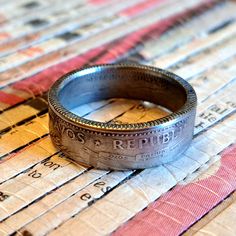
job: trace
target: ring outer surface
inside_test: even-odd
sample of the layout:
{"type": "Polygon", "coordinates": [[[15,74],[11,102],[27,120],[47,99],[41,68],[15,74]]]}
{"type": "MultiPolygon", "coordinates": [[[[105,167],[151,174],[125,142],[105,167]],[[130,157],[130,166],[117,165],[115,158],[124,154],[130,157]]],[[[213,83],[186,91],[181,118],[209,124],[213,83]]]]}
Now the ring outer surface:
{"type": "Polygon", "coordinates": [[[161,69],[148,66],[125,64],[105,64],[88,67],[97,69],[127,67],[147,70],[151,70],[159,75],[167,76],[172,79],[177,80],[185,89],[187,96],[187,100],[183,107],[167,116],[156,120],[141,123],[129,124],[117,124],[92,121],[78,116],[63,107],[60,103],[57,96],[60,87],[64,80],[87,68],[70,72],[60,78],[51,88],[48,95],[49,109],[49,127],[50,135],[54,144],[69,158],[78,163],[87,166],[92,166],[99,169],[118,170],[141,169],[153,167],[176,160],[189,147],[192,140],[196,113],[197,99],[196,93],[190,84],[178,76],[170,72],[161,69]]]}

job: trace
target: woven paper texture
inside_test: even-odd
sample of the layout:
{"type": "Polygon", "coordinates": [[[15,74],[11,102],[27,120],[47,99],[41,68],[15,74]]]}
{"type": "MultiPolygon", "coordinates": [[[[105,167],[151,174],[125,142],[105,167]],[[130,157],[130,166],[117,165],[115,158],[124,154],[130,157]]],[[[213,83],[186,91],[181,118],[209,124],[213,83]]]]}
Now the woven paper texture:
{"type": "MultiPolygon", "coordinates": [[[[236,179],[236,1],[202,0],[68,0],[0,0],[0,158],[0,235],[83,235],[87,236],[106,235],[122,236],[127,235],[217,235],[236,235],[235,217],[236,207],[235,199],[236,179]],[[58,78],[69,71],[89,65],[116,62],[125,62],[140,63],[167,69],[183,77],[195,88],[198,98],[197,116],[193,141],[190,148],[176,161],[151,169],[127,171],[104,171],[75,164],[54,147],[48,133],[47,91],[58,78]]],[[[72,111],[84,117],[105,122],[125,123],[146,121],[165,116],[166,112],[155,106],[141,101],[118,99],[111,99],[83,105],[72,111]]]]}

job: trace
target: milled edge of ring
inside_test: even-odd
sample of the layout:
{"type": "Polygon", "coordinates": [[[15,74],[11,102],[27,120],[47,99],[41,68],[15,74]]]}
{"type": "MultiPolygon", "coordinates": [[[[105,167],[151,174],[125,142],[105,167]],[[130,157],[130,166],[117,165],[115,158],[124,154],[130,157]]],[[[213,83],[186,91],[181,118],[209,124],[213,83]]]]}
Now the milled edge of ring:
{"type": "Polygon", "coordinates": [[[80,69],[74,70],[64,75],[57,80],[53,85],[49,91],[48,96],[48,102],[51,109],[62,119],[66,119],[68,122],[77,127],[80,126],[83,130],[95,132],[90,129],[96,130],[96,133],[101,133],[109,131],[125,131],[129,132],[134,131],[140,131],[151,128],[155,128],[156,126],[165,124],[174,121],[175,123],[185,115],[187,115],[193,111],[196,107],[197,101],[197,97],[195,92],[192,86],[186,81],[177,75],[168,71],[162,69],[144,65],[119,63],[120,64],[101,64],[92,66],[84,67],[80,69]],[[86,69],[95,68],[102,68],[104,67],[110,68],[119,67],[128,67],[140,69],[150,70],[155,73],[161,74],[175,80],[181,84],[184,88],[187,94],[187,101],[184,105],[179,111],[171,113],[171,114],[165,117],[151,121],[141,123],[129,124],[108,124],[103,122],[99,122],[90,120],[80,117],[65,109],[59,102],[56,95],[57,92],[61,83],[68,78],[76,73],[86,69]]]}
{"type": "MultiPolygon", "coordinates": [[[[141,131],[139,130],[130,130],[130,132],[126,132],[122,133],[122,130],[117,130],[115,131],[120,131],[119,133],[117,132],[105,132],[108,131],[112,131],[110,130],[94,130],[78,126],[69,121],[63,119],[60,115],[56,114],[58,116],[62,119],[62,122],[66,124],[68,127],[72,128],[72,127],[76,129],[77,130],[91,134],[102,135],[102,136],[113,137],[131,137],[146,136],[152,134],[156,134],[160,132],[160,130],[161,128],[161,131],[166,130],[167,130],[171,127],[160,127],[158,130],[156,126],[152,128],[156,128],[151,130],[147,128],[147,129],[140,130],[143,132],[134,132],[137,131],[141,131]],[[150,131],[145,131],[148,129],[150,131]]],[[[192,113],[189,113],[187,118],[186,116],[185,119],[188,119],[191,118],[192,113]]],[[[179,120],[172,120],[175,126],[179,121],[179,120]]],[[[185,118],[181,117],[181,118],[183,119],[179,119],[182,120],[185,118]]],[[[125,131],[127,131],[126,129],[125,131]]],[[[168,124],[169,126],[169,123],[168,124]]],[[[172,127],[173,129],[173,126],[172,127]]]]}

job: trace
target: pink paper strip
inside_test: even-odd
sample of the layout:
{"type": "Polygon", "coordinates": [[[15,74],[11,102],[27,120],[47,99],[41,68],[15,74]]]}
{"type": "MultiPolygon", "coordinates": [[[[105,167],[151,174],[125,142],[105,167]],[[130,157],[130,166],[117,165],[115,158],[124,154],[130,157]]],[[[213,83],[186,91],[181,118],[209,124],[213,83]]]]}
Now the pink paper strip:
{"type": "Polygon", "coordinates": [[[131,220],[114,232],[113,236],[133,235],[137,236],[146,235],[156,235],[154,236],[163,235],[178,235],[182,233],[198,220],[200,219],[214,207],[227,197],[231,193],[236,190],[236,143],[221,154],[222,157],[217,172],[204,179],[184,185],[178,185],[173,189],[151,204],[143,211],[138,214],[131,220]]]}

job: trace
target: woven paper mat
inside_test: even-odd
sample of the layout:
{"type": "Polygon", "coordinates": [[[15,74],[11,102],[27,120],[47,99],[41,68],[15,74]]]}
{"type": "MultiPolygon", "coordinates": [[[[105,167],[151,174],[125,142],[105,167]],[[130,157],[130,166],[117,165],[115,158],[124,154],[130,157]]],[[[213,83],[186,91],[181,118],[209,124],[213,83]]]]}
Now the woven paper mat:
{"type": "MultiPolygon", "coordinates": [[[[0,235],[106,235],[111,234],[115,236],[132,235],[236,235],[236,204],[235,200],[236,178],[236,24],[236,1],[198,0],[68,0],[0,0],[0,144],[0,235]],[[137,171],[103,171],[74,164],[52,145],[48,131],[47,92],[52,83],[65,73],[74,69],[89,65],[113,62],[131,62],[151,65],[167,69],[181,76],[193,85],[198,95],[198,109],[193,142],[185,154],[177,161],[154,168],[137,171]]],[[[112,99],[82,106],[73,111],[88,118],[120,123],[141,122],[165,115],[159,108],[142,102],[112,99]]]]}

